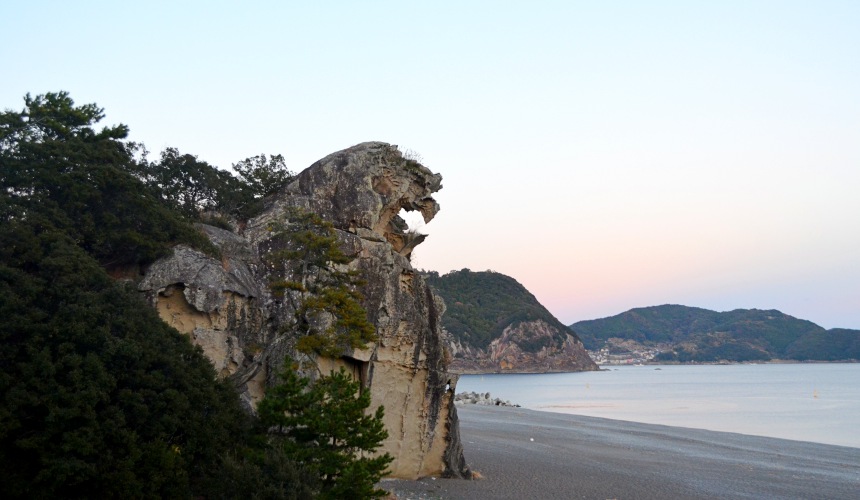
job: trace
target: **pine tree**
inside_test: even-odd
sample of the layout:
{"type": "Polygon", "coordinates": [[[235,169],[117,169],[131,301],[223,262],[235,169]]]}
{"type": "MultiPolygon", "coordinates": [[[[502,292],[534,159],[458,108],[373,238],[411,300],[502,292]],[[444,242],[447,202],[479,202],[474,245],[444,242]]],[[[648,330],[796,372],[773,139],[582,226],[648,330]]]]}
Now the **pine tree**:
{"type": "Polygon", "coordinates": [[[289,222],[273,224],[270,228],[273,232],[272,245],[277,248],[269,254],[269,262],[277,279],[272,281],[271,286],[276,295],[294,300],[295,324],[288,326],[300,335],[297,345],[299,351],[308,354],[314,353],[329,357],[335,357],[343,354],[345,350],[359,348],[376,339],[374,326],[368,321],[366,312],[361,305],[362,295],[356,290],[363,282],[356,271],[342,269],[350,260],[341,249],[332,224],[315,214],[293,209],[287,216],[289,222]]]}
{"type": "Polygon", "coordinates": [[[77,106],[65,91],[25,98],[25,108],[19,112],[8,110],[0,113],[0,222],[40,216],[50,221],[52,226],[74,237],[75,243],[105,266],[146,264],[169,253],[171,246],[177,243],[186,243],[211,253],[218,253],[208,239],[180,216],[163,205],[134,175],[140,168],[134,154],[140,146],[125,140],[129,128],[123,124],[95,131],[95,126],[104,116],[102,109],[93,104],[77,106]]]}
{"type": "Polygon", "coordinates": [[[0,488],[1,498],[237,498],[252,491],[268,498],[307,498],[314,485],[288,457],[271,449],[257,455],[248,440],[253,426],[233,387],[217,377],[210,360],[183,335],[164,323],[134,288],[113,280],[103,266],[145,264],[167,253],[179,241],[216,251],[208,240],[141,183],[125,125],[94,130],[103,113],[95,104],[76,106],[67,92],[25,98],[24,110],[0,112],[0,467],[4,475],[0,488]]]}
{"type": "Polygon", "coordinates": [[[342,369],[320,378],[311,386],[309,379],[298,375],[292,363],[288,358],[281,376],[281,383],[269,389],[258,407],[259,419],[263,429],[268,433],[271,445],[283,449],[287,455],[315,472],[321,484],[320,498],[378,498],[388,493],[373,486],[381,479],[392,459],[388,453],[374,456],[374,452],[388,436],[383,424],[384,409],[380,405],[372,415],[365,414],[370,405],[370,393],[361,389],[360,384],[342,369]]]}
{"type": "MultiPolygon", "coordinates": [[[[321,377],[314,383],[298,374],[291,359],[287,359],[278,385],[269,388],[258,408],[260,422],[272,443],[297,462],[312,469],[319,478],[321,498],[372,498],[384,496],[385,492],[374,487],[393,459],[387,453],[376,456],[372,454],[388,436],[383,424],[384,409],[379,406],[372,415],[365,414],[370,405],[370,394],[343,369],[321,377]]],[[[375,339],[375,330],[361,304],[362,297],[356,288],[363,283],[356,271],[344,269],[351,259],[342,251],[333,226],[315,214],[293,209],[286,216],[285,221],[270,226],[273,233],[269,262],[276,279],[270,284],[276,295],[290,301],[295,313],[295,323],[286,327],[300,336],[296,346],[300,352],[330,357],[342,356],[346,349],[362,347],[375,339]]]]}
{"type": "Polygon", "coordinates": [[[295,178],[295,174],[287,168],[283,155],[273,155],[269,158],[264,154],[256,156],[247,158],[233,165],[234,170],[251,192],[253,198],[260,198],[273,194],[285,186],[295,178]]]}

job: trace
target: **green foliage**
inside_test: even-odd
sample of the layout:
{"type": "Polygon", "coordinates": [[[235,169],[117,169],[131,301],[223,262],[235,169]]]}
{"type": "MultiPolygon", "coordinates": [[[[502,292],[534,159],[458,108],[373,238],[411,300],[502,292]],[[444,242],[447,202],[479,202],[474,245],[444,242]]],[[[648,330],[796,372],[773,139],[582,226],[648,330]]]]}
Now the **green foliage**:
{"type": "Polygon", "coordinates": [[[824,331],[823,328],[807,320],[801,320],[774,310],[735,310],[719,314],[717,323],[714,328],[715,331],[728,333],[735,339],[756,345],[778,357],[782,356],[787,346],[800,337],[810,332],[824,331]]]}
{"type": "Polygon", "coordinates": [[[274,232],[271,242],[273,249],[269,254],[268,261],[276,278],[270,284],[276,295],[298,301],[294,303],[296,323],[293,327],[301,337],[297,346],[301,352],[318,354],[336,358],[349,348],[359,348],[376,339],[374,326],[368,321],[366,312],[361,305],[362,295],[356,290],[363,282],[355,271],[342,269],[350,260],[341,249],[332,225],[315,214],[295,210],[287,215],[287,222],[274,224],[269,228],[274,232]]]}
{"type": "Polygon", "coordinates": [[[860,360],[860,330],[844,329],[832,329],[825,331],[810,331],[791,343],[786,349],[786,358],[798,360],[812,360],[835,361],[860,360]]]}
{"type": "Polygon", "coordinates": [[[280,378],[280,383],[268,390],[258,409],[260,424],[267,431],[272,446],[284,450],[286,454],[313,471],[319,479],[321,498],[377,498],[388,494],[373,485],[382,477],[393,458],[388,453],[374,456],[374,452],[388,436],[383,424],[384,409],[380,406],[372,415],[365,414],[370,405],[370,393],[361,391],[360,384],[343,370],[321,377],[312,386],[308,379],[298,375],[288,358],[280,378]]]}
{"type": "Polygon", "coordinates": [[[93,104],[76,106],[66,92],[59,92],[33,98],[28,94],[25,98],[25,109],[19,112],[5,111],[0,116],[0,218],[3,223],[26,218],[49,220],[57,229],[73,236],[75,243],[105,265],[145,264],[167,254],[173,244],[183,242],[211,252],[216,251],[204,236],[153,197],[132,173],[140,169],[134,157],[139,146],[123,141],[129,129],[123,124],[96,132],[92,127],[103,117],[102,110],[93,104]]]}
{"type": "Polygon", "coordinates": [[[0,116],[0,150],[13,153],[20,152],[22,145],[35,143],[44,144],[74,140],[103,146],[103,150],[112,150],[120,143],[110,142],[125,138],[128,134],[128,126],[118,125],[110,128],[106,127],[97,133],[90,127],[104,117],[103,109],[92,103],[76,107],[66,91],[32,97],[29,93],[24,97],[25,109],[19,113],[7,111],[0,116]]]}
{"type": "Polygon", "coordinates": [[[167,148],[161,154],[159,162],[140,162],[136,174],[165,204],[190,219],[209,223],[214,214],[236,217],[245,220],[258,215],[262,208],[262,198],[276,192],[294,178],[294,174],[286,168],[283,156],[275,155],[269,159],[264,155],[252,157],[233,165],[239,178],[198,159],[195,155],[180,153],[176,148],[167,148]]]}
{"type": "Polygon", "coordinates": [[[247,188],[237,179],[227,172],[220,170],[190,154],[181,154],[176,148],[166,148],[161,154],[158,162],[141,163],[137,173],[140,179],[168,206],[191,220],[199,220],[202,213],[213,212],[233,215],[237,214],[247,201],[247,188]]]}
{"type": "Polygon", "coordinates": [[[282,155],[274,155],[268,158],[264,154],[245,159],[233,165],[233,168],[244,183],[249,188],[252,198],[261,198],[275,193],[289,183],[296,175],[286,167],[286,163],[282,155]]]}
{"type": "Polygon", "coordinates": [[[218,381],[211,363],[182,335],[165,324],[132,287],[113,281],[102,266],[143,265],[169,252],[172,245],[181,241],[215,253],[209,241],[163,201],[164,195],[140,182],[142,167],[135,157],[140,147],[123,141],[129,130],[123,125],[96,131],[91,127],[104,116],[95,104],[76,106],[65,92],[25,98],[25,110],[0,113],[0,326],[0,467],[5,471],[0,493],[3,498],[218,498],[246,496],[248,486],[265,498],[309,498],[315,483],[288,456],[250,441],[253,421],[241,408],[237,394],[226,382],[218,381]]]}
{"type": "Polygon", "coordinates": [[[737,340],[723,334],[719,335],[713,334],[699,334],[691,337],[692,342],[686,342],[678,346],[672,351],[662,352],[655,357],[656,361],[677,362],[707,362],[724,361],[741,362],[770,360],[772,356],[766,351],[745,342],[737,340]]]}
{"type": "Polygon", "coordinates": [[[652,307],[634,309],[612,317],[575,323],[570,327],[579,334],[588,349],[599,349],[608,338],[632,339],[649,346],[662,343],[676,344],[675,350],[659,354],[656,360],[685,362],[748,361],[776,359],[827,360],[860,359],[860,330],[825,330],[812,322],[801,320],[774,310],[739,310],[720,312],[677,305],[663,305],[652,307]]]}
{"type": "MultiPolygon", "coordinates": [[[[473,272],[468,269],[454,271],[442,276],[434,272],[427,273],[425,277],[428,283],[445,301],[447,309],[442,321],[444,327],[464,342],[475,347],[486,348],[490,342],[501,335],[507,326],[535,320],[542,320],[558,328],[558,331],[567,333],[569,330],[538,302],[536,298],[514,279],[503,274],[492,272],[473,272]]],[[[522,349],[528,352],[536,352],[547,345],[550,339],[543,337],[534,340],[522,339],[518,343],[522,349]]],[[[559,337],[558,342],[565,340],[559,337]]]]}
{"type": "Polygon", "coordinates": [[[223,455],[239,446],[251,427],[232,388],[216,379],[211,363],[185,337],[163,323],[134,291],[112,281],[101,268],[66,235],[43,222],[13,220],[0,226],[0,398],[0,466],[5,471],[1,488],[3,497],[190,497],[218,477],[223,455]]]}
{"type": "Polygon", "coordinates": [[[579,335],[587,349],[599,349],[607,339],[615,337],[635,340],[642,343],[678,342],[685,339],[693,332],[714,331],[719,313],[702,309],[676,305],[664,305],[660,306],[634,309],[616,316],[595,320],[581,321],[570,326],[579,335]]]}
{"type": "Polygon", "coordinates": [[[197,494],[202,498],[239,499],[294,500],[315,498],[320,488],[319,477],[310,469],[297,464],[282,446],[270,445],[267,438],[238,454],[230,454],[223,456],[217,479],[204,484],[197,494]]]}
{"type": "Polygon", "coordinates": [[[209,225],[221,229],[228,231],[233,231],[233,227],[228,219],[216,214],[208,214],[201,217],[201,223],[209,225]]]}

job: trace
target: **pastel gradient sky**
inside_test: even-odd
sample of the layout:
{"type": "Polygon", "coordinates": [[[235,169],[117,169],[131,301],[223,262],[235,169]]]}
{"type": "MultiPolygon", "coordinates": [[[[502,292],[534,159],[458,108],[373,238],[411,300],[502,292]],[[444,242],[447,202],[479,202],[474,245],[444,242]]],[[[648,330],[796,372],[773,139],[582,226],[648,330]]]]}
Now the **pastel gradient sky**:
{"type": "Polygon", "coordinates": [[[251,155],[281,153],[295,171],[330,153],[363,141],[380,140],[419,152],[427,166],[444,176],[440,215],[423,229],[431,235],[415,252],[415,266],[439,271],[492,269],[515,277],[564,323],[613,315],[634,307],[673,303],[714,309],[773,308],[827,327],[860,328],[860,2],[853,0],[634,1],[236,2],[116,2],[26,0],[0,3],[0,108],[21,109],[23,94],[67,90],[79,104],[95,102],[107,110],[106,124],[123,123],[154,153],[170,145],[223,168],[251,155]]]}

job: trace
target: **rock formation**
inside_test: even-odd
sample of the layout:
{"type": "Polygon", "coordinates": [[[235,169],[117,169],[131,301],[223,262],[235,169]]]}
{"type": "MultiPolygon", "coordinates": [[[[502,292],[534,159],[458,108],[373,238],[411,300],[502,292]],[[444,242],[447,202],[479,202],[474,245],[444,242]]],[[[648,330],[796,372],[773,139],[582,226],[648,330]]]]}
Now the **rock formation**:
{"type": "Polygon", "coordinates": [[[600,369],[589,356],[579,338],[556,318],[521,284],[511,277],[494,271],[476,272],[465,269],[441,275],[432,271],[427,273],[428,283],[441,295],[448,305],[448,310],[443,320],[445,338],[452,355],[450,370],[459,373],[534,373],[587,371],[600,369]]]}
{"type": "Polygon", "coordinates": [[[458,377],[448,372],[440,321],[445,306],[410,265],[409,253],[420,240],[409,234],[398,212],[418,210],[428,223],[440,209],[431,195],[441,188],[441,176],[404,157],[395,146],[371,141],[340,151],[314,163],[269,202],[262,214],[248,222],[242,235],[206,226],[202,226],[221,252],[220,261],[185,247],[177,247],[173,255],[152,265],[140,285],[162,317],[201,346],[223,376],[230,377],[251,409],[262,397],[287,355],[298,356],[293,347],[296,339],[284,330],[293,312],[288,303],[273,296],[268,289],[269,278],[265,258],[271,238],[270,223],[286,219],[294,208],[314,212],[333,224],[342,249],[353,259],[348,268],[359,271],[366,282],[361,291],[369,319],[376,327],[377,342],[334,359],[314,359],[322,374],[343,365],[361,380],[372,396],[372,408],[385,405],[385,425],[390,435],[382,447],[396,459],[389,468],[393,477],[414,478],[430,475],[469,477],[463,456],[453,398],[458,377]]]}
{"type": "Polygon", "coordinates": [[[598,370],[597,366],[585,350],[581,342],[570,333],[562,331],[542,319],[509,324],[503,331],[501,336],[492,340],[486,349],[477,348],[464,343],[446,331],[446,339],[453,356],[449,369],[460,374],[497,373],[538,373],[587,371],[598,370]],[[543,344],[537,351],[530,351],[527,346],[536,344],[543,344]]]}
{"type": "Polygon", "coordinates": [[[489,392],[485,393],[467,392],[460,392],[455,397],[455,404],[460,405],[468,405],[470,404],[482,406],[494,406],[517,407],[521,406],[513,403],[509,400],[503,400],[499,398],[492,398],[489,392]]]}

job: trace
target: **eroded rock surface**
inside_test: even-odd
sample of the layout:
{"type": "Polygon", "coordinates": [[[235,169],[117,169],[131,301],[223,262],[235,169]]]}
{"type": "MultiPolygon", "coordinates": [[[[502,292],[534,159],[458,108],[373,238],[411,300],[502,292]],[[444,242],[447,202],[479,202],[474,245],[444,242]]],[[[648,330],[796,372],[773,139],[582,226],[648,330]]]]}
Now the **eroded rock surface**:
{"type": "Polygon", "coordinates": [[[202,228],[223,254],[219,260],[184,246],[177,246],[172,256],[158,261],[151,266],[138,287],[148,298],[163,320],[181,332],[189,335],[192,341],[201,347],[220,375],[239,381],[240,393],[250,410],[264,395],[265,377],[266,353],[264,348],[273,344],[274,338],[268,306],[268,291],[258,276],[258,259],[245,239],[228,231],[201,224],[202,228]]]}
{"type": "Polygon", "coordinates": [[[591,371],[600,369],[590,357],[579,339],[542,320],[513,323],[505,328],[501,336],[493,340],[486,349],[472,347],[451,335],[446,335],[448,344],[453,356],[449,369],[458,373],[534,373],[591,371]],[[536,351],[529,350],[527,346],[536,344],[543,345],[536,351]]]}
{"type": "Polygon", "coordinates": [[[175,326],[202,347],[221,373],[234,381],[250,408],[260,400],[288,354],[298,358],[289,329],[292,313],[288,300],[276,300],[268,290],[269,277],[265,259],[273,222],[287,222],[292,209],[298,208],[316,213],[333,224],[342,248],[353,260],[347,267],[360,271],[367,284],[362,289],[369,318],[376,327],[378,341],[364,349],[346,352],[339,359],[314,359],[321,372],[344,366],[363,382],[371,394],[372,408],[385,405],[385,423],[389,436],[382,448],[395,458],[390,468],[393,477],[414,478],[430,475],[468,477],[470,473],[464,459],[453,398],[458,377],[449,372],[440,321],[445,306],[408,262],[410,252],[424,238],[409,233],[398,213],[402,209],[419,211],[428,223],[440,209],[431,195],[441,188],[441,176],[414,161],[404,158],[396,146],[378,142],[364,143],[327,156],[299,174],[295,180],[271,200],[265,212],[248,222],[243,236],[210,227],[204,229],[223,254],[219,261],[188,248],[177,247],[173,255],[154,264],[140,285],[165,321],[175,326]]]}

